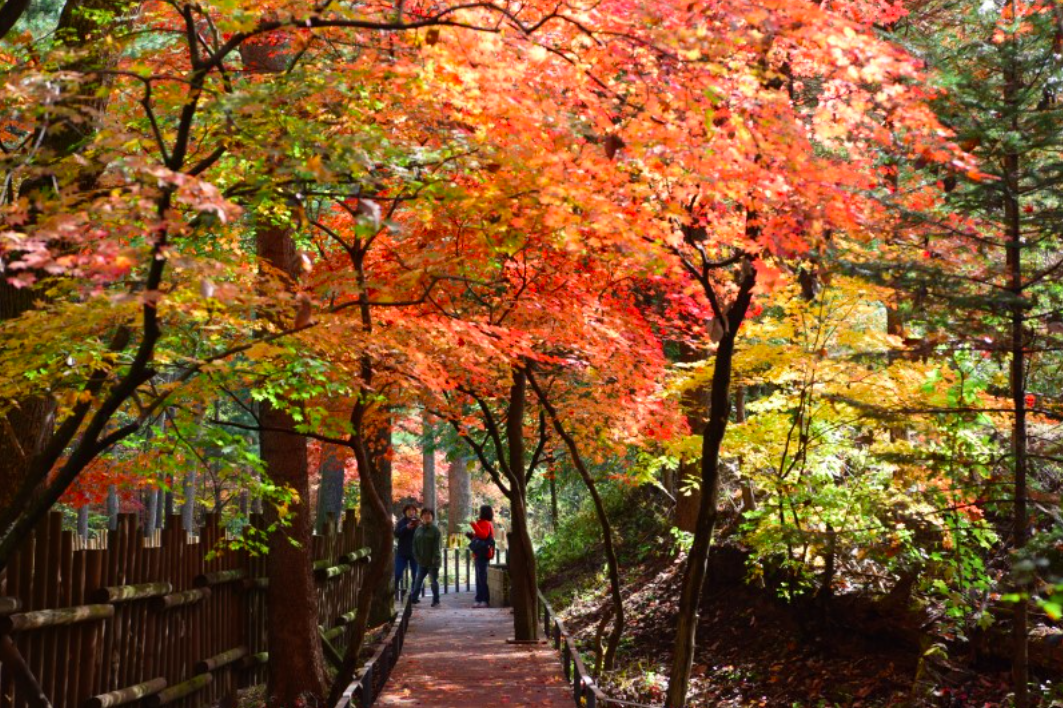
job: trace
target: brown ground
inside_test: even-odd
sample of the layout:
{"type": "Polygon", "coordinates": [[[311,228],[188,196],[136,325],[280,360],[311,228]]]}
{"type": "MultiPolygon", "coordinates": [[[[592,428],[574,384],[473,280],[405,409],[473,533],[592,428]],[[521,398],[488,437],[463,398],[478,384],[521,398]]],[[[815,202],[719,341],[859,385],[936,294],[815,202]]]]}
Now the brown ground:
{"type": "MultiPolygon", "coordinates": [[[[829,706],[876,707],[916,705],[949,708],[992,708],[1003,705],[1008,684],[1006,667],[982,666],[977,669],[946,663],[935,665],[932,682],[913,693],[920,647],[894,625],[892,611],[878,615],[866,604],[842,597],[830,611],[784,604],[771,593],[741,583],[741,575],[724,571],[703,599],[690,701],[691,708],[746,706],[829,706]]],[[[661,559],[643,566],[641,576],[630,581],[624,596],[628,615],[620,669],[603,682],[612,696],[657,704],[663,696],[671,650],[681,565],[661,559]]],[[[568,628],[579,633],[588,648],[602,608],[597,599],[570,607],[568,628]]]]}

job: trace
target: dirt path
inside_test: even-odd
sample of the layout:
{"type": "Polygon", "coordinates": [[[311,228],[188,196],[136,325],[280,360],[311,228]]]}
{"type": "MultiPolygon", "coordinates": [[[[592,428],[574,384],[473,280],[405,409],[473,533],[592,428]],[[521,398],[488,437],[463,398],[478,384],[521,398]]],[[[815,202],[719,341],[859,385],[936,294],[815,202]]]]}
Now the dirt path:
{"type": "Polygon", "coordinates": [[[431,597],[426,597],[415,609],[400,659],[375,705],[395,707],[420,706],[427,708],[481,708],[487,706],[573,706],[570,688],[565,681],[558,659],[550,646],[525,647],[507,644],[505,640],[513,635],[512,618],[509,609],[474,609],[472,593],[442,595],[442,606],[430,608],[431,597]]]}

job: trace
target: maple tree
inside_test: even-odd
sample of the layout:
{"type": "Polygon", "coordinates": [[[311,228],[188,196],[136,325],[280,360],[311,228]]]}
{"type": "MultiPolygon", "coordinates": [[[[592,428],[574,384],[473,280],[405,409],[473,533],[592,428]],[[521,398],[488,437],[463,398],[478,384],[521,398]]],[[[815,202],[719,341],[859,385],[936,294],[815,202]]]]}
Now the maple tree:
{"type": "MultiPolygon", "coordinates": [[[[265,495],[275,532],[267,543],[274,578],[293,568],[292,583],[270,582],[270,602],[289,629],[271,632],[271,694],[283,706],[305,694],[336,699],[354,674],[367,627],[392,613],[390,514],[394,490],[409,495],[409,450],[392,442],[410,415],[431,416],[457,433],[450,458],[473,457],[510,503],[515,638],[536,639],[538,629],[533,487],[550,459],[566,453],[592,498],[604,538],[614,615],[602,668],[612,668],[624,625],[621,571],[596,476],[601,466],[668,444],[698,488],[692,510],[667,706],[684,706],[725,458],[740,458],[750,494],[770,500],[746,515],[748,537],[765,558],[784,546],[794,589],[809,587],[817,557],[834,565],[840,543],[863,547],[885,522],[874,510],[896,501],[896,514],[926,511],[947,535],[985,526],[973,514],[940,515],[934,504],[969,505],[950,483],[952,469],[883,463],[886,454],[915,453],[903,440],[873,441],[860,454],[856,422],[818,440],[819,431],[881,403],[871,385],[896,392],[900,408],[938,405],[921,387],[930,368],[902,353],[886,329],[830,329],[857,312],[846,304],[892,298],[851,281],[829,283],[831,266],[890,262],[916,241],[958,273],[982,267],[957,241],[902,222],[898,214],[931,216],[935,223],[979,209],[921,181],[932,171],[991,185],[938,120],[920,63],[873,31],[906,17],[899,2],[596,3],[362,3],[142,2],[109,9],[70,1],[63,11],[77,38],[47,44],[11,31],[27,4],[9,0],[0,9],[0,33],[6,41],[3,206],[4,302],[19,302],[0,322],[4,444],[35,452],[0,470],[11,497],[0,502],[0,570],[20,537],[56,500],[99,503],[101,486],[128,483],[145,459],[122,451],[175,408],[260,448],[251,474],[234,474],[226,489],[265,495]],[[328,682],[318,641],[309,555],[314,467],[320,468],[318,525],[342,497],[349,456],[357,473],[362,522],[374,551],[339,679],[328,682]],[[689,393],[682,406],[664,390],[667,347],[681,347],[689,393]],[[927,498],[896,500],[886,473],[920,480],[927,498]],[[832,498],[825,488],[837,463],[860,468],[832,498]],[[865,350],[891,350],[889,366],[865,366],[851,357],[865,350]],[[732,379],[750,399],[732,424],[732,379]],[[849,534],[854,509],[874,528],[849,534]],[[308,458],[307,438],[323,446],[316,466],[308,458]],[[866,389],[841,391],[853,376],[866,377],[866,389]],[[826,399],[832,423],[817,418],[826,399]]],[[[1022,442],[1025,309],[1012,300],[1012,399],[1022,442]]],[[[962,419],[911,422],[909,432],[944,446],[961,438],[962,419]]],[[[939,387],[969,406],[985,396],[957,379],[970,363],[953,358],[939,387]]],[[[1016,448],[1016,539],[1025,528],[1023,443],[1016,448]]],[[[894,570],[909,539],[898,533],[876,559],[894,570]]],[[[1015,14],[1002,19],[1002,48],[1027,30],[1015,14]]],[[[426,442],[424,494],[430,504],[434,452],[426,442]]],[[[1021,301],[1028,287],[1013,267],[1010,294],[1021,301]]],[[[819,587],[829,595],[837,568],[831,564],[819,587]]],[[[1006,209],[1017,242],[1018,201],[1006,209]]],[[[980,215],[956,228],[990,229],[980,215]]],[[[171,443],[181,425],[152,444],[171,443]]]]}

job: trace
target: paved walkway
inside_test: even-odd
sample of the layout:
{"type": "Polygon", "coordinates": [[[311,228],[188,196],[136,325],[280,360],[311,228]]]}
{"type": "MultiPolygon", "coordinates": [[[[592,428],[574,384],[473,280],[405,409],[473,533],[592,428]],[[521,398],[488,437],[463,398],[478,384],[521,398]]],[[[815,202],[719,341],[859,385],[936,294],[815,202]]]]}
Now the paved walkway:
{"type": "Polygon", "coordinates": [[[473,609],[473,593],[443,594],[441,607],[430,608],[430,594],[415,608],[401,656],[375,705],[391,707],[458,708],[486,708],[492,706],[554,706],[559,708],[573,705],[571,690],[564,678],[559,661],[550,644],[532,647],[507,644],[505,640],[513,635],[512,616],[509,609],[473,609]]]}

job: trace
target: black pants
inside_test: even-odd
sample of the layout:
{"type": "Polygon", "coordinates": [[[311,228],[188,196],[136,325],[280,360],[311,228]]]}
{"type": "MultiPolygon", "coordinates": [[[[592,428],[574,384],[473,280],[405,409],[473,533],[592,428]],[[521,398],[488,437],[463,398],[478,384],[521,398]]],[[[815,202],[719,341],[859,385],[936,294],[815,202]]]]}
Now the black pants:
{"type": "Polygon", "coordinates": [[[489,603],[489,591],[487,577],[487,571],[489,559],[485,556],[475,556],[475,572],[476,592],[475,601],[480,602],[489,603]]]}

